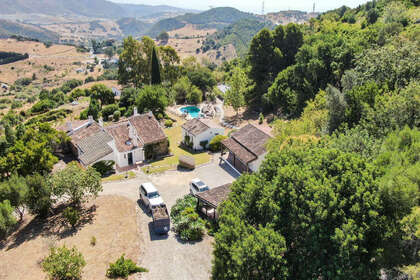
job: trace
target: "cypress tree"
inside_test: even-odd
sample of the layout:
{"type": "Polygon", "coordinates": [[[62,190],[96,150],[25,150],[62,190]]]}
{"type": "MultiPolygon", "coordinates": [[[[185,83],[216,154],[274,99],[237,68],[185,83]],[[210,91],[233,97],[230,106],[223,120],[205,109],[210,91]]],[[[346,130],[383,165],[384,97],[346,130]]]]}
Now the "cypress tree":
{"type": "Polygon", "coordinates": [[[161,84],[161,79],[160,72],[159,61],[156,52],[156,48],[153,48],[152,56],[152,60],[151,67],[152,67],[151,72],[151,81],[152,85],[156,85],[161,84]]]}

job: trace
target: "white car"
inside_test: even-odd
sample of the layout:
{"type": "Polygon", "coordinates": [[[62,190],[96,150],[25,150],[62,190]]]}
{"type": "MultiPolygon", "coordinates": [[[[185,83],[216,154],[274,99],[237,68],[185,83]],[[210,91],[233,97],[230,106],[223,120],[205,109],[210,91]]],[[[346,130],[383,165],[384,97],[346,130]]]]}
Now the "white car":
{"type": "Polygon", "coordinates": [[[165,204],[162,198],[159,193],[155,187],[152,183],[142,183],[140,187],[140,198],[143,204],[151,211],[151,209],[156,207],[159,206],[164,206],[165,204]]]}
{"type": "Polygon", "coordinates": [[[190,185],[190,194],[195,195],[195,194],[209,190],[209,187],[203,182],[200,179],[196,178],[192,180],[189,185],[190,185]]]}

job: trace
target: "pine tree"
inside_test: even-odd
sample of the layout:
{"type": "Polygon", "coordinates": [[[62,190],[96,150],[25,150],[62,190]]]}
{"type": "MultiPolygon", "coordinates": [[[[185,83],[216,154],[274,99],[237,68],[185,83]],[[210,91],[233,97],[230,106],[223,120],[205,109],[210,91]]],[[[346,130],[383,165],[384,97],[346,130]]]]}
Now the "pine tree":
{"type": "Polygon", "coordinates": [[[152,57],[152,59],[151,80],[152,85],[156,85],[161,84],[161,80],[160,69],[159,61],[156,52],[156,48],[153,48],[152,57]]]}

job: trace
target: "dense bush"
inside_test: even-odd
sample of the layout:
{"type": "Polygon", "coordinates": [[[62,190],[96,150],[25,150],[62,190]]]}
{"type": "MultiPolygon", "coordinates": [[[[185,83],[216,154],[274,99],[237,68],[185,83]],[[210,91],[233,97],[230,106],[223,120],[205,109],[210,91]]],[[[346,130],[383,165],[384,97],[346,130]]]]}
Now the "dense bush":
{"type": "Polygon", "coordinates": [[[70,249],[65,246],[61,247],[55,247],[51,248],[49,256],[42,261],[42,268],[48,275],[50,280],[78,280],[82,278],[82,271],[86,263],[81,253],[74,247],[70,249]]]}
{"type": "Polygon", "coordinates": [[[165,127],[172,127],[173,125],[173,121],[168,119],[169,120],[165,120],[165,124],[164,122],[165,127]]]}
{"type": "Polygon", "coordinates": [[[104,120],[104,121],[108,121],[109,116],[113,115],[114,113],[114,112],[118,111],[119,108],[117,104],[111,104],[102,108],[102,116],[104,120]]]}
{"type": "Polygon", "coordinates": [[[213,138],[209,144],[209,149],[213,152],[220,152],[222,148],[222,146],[221,142],[228,137],[223,135],[218,135],[214,137],[213,138]]]}
{"type": "Polygon", "coordinates": [[[197,198],[190,195],[186,195],[183,199],[178,199],[175,205],[171,209],[171,218],[174,226],[174,230],[182,240],[189,241],[196,241],[201,239],[204,234],[205,228],[205,223],[199,216],[195,209],[197,204],[197,198]]]}
{"type": "Polygon", "coordinates": [[[0,65],[11,63],[21,60],[27,59],[29,56],[27,53],[23,54],[16,53],[12,52],[0,52],[0,65]]]}
{"type": "Polygon", "coordinates": [[[73,228],[77,225],[80,220],[81,217],[80,212],[78,209],[71,207],[67,207],[63,212],[63,216],[65,219],[72,227],[73,228]]]}
{"type": "Polygon", "coordinates": [[[115,162],[111,160],[102,160],[104,161],[100,161],[92,165],[93,168],[103,176],[107,175],[110,172],[114,169],[115,162]]]}
{"type": "Polygon", "coordinates": [[[134,273],[144,272],[148,272],[148,270],[142,267],[137,266],[133,260],[129,259],[125,259],[124,254],[114,263],[110,263],[109,267],[106,273],[106,276],[110,278],[125,278],[125,279],[130,275],[134,273]]]}

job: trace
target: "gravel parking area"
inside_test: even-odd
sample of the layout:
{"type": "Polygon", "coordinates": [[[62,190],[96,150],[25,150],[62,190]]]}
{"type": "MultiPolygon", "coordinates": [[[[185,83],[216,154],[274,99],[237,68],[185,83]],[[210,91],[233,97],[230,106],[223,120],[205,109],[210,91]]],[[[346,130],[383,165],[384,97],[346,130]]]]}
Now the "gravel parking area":
{"type": "MultiPolygon", "coordinates": [[[[170,232],[168,236],[163,236],[155,235],[152,229],[152,217],[144,211],[139,203],[137,205],[138,219],[138,223],[142,240],[140,240],[141,248],[140,265],[150,270],[149,272],[141,275],[141,279],[157,279],[208,280],[210,276],[212,253],[212,237],[206,236],[202,241],[193,243],[186,243],[178,240],[174,233],[170,232]]],[[[236,178],[227,172],[216,162],[199,168],[193,171],[169,171],[162,174],[152,175],[139,174],[136,179],[119,182],[108,183],[104,184],[104,190],[100,195],[107,195],[111,194],[124,196],[134,201],[138,201],[139,197],[138,189],[141,183],[148,182],[152,182],[157,188],[169,209],[175,204],[176,200],[189,193],[189,189],[188,184],[191,179],[198,177],[208,184],[211,188],[231,182],[236,178]]]]}

